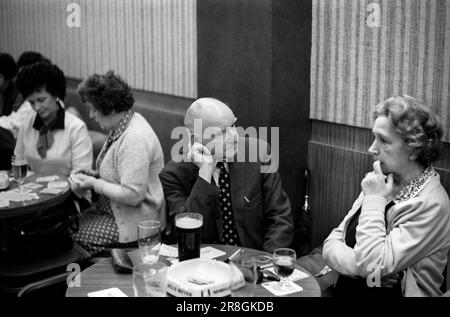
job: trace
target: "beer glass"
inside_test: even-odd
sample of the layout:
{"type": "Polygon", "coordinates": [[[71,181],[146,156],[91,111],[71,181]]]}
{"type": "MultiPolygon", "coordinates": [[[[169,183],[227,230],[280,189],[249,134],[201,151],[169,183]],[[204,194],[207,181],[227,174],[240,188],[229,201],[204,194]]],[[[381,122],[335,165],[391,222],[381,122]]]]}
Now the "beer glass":
{"type": "Polygon", "coordinates": [[[18,183],[21,194],[23,191],[23,182],[27,174],[28,164],[28,162],[25,156],[21,155],[15,155],[17,156],[12,156],[11,162],[11,166],[13,173],[15,181],[18,183]]]}
{"type": "Polygon", "coordinates": [[[288,278],[293,272],[295,268],[296,258],[296,253],[294,250],[287,248],[278,248],[273,251],[273,263],[275,272],[280,276],[280,281],[273,287],[277,290],[282,291],[288,291],[290,288],[290,282],[288,278]]]}
{"type": "Polygon", "coordinates": [[[201,231],[203,223],[203,218],[201,214],[197,213],[184,213],[178,214],[175,218],[175,222],[177,238],[178,248],[178,255],[179,261],[182,261],[200,257],[201,235],[201,231]]]}
{"type": "Polygon", "coordinates": [[[143,221],[138,224],[138,245],[142,260],[145,263],[151,264],[157,262],[159,258],[159,251],[161,243],[161,225],[159,221],[151,220],[146,220],[148,221],[143,221]]]}

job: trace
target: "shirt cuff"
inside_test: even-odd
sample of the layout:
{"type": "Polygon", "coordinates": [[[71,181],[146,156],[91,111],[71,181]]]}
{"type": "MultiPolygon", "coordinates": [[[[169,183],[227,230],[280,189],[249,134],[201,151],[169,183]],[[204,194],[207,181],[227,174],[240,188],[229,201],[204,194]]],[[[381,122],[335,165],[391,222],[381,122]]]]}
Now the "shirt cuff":
{"type": "Polygon", "coordinates": [[[385,211],[385,207],[387,204],[387,199],[382,196],[378,195],[366,195],[363,199],[362,208],[361,212],[365,213],[370,212],[380,212],[384,213],[385,211]]]}

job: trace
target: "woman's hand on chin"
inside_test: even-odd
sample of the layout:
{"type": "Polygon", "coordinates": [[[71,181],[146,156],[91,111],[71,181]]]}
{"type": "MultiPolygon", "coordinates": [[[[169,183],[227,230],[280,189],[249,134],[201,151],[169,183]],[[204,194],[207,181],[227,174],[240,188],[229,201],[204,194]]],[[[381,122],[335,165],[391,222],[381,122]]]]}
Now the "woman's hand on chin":
{"type": "Polygon", "coordinates": [[[376,195],[381,196],[387,199],[391,195],[394,185],[394,181],[393,174],[390,174],[386,177],[382,172],[381,168],[380,161],[375,161],[373,165],[373,171],[367,174],[363,180],[362,179],[361,186],[363,191],[365,195],[376,195]]]}

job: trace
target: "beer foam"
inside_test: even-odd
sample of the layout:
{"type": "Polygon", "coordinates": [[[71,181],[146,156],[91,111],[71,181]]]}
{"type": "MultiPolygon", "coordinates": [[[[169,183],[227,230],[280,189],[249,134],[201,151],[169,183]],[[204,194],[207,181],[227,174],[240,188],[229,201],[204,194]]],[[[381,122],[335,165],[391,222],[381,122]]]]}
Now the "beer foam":
{"type": "Polygon", "coordinates": [[[202,220],[189,217],[190,216],[185,216],[187,217],[181,217],[176,219],[176,227],[178,227],[184,229],[194,229],[202,226],[203,222],[202,220]]]}

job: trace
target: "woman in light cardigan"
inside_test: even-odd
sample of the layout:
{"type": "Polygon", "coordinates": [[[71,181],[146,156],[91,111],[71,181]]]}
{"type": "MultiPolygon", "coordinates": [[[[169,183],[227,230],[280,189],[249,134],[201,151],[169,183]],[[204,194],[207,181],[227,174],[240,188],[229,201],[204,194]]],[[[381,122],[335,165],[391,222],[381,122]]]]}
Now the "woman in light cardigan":
{"type": "Polygon", "coordinates": [[[440,140],[442,136],[442,129],[436,117],[429,109],[412,97],[401,96],[388,99],[378,105],[374,113],[375,121],[372,131],[375,139],[369,151],[374,157],[373,172],[368,173],[362,181],[362,192],[350,211],[338,228],[334,229],[324,243],[323,256],[328,265],[336,270],[340,275],[335,288],[335,295],[360,296],[438,296],[442,294],[440,288],[444,280],[443,275],[450,246],[450,204],[448,196],[440,181],[439,175],[430,164],[439,157],[440,140]]]}
{"type": "Polygon", "coordinates": [[[158,138],[145,118],[131,110],[134,100],[129,85],[111,71],[105,75],[92,75],[85,79],[77,88],[82,101],[90,108],[90,116],[94,118],[102,128],[109,131],[107,139],[96,161],[96,171],[83,171],[75,176],[78,178],[80,188],[87,190],[93,190],[100,195],[96,209],[82,214],[80,218],[80,227],[78,232],[73,235],[74,239],[93,255],[107,248],[136,245],[138,223],[145,220],[164,220],[165,215],[163,209],[164,200],[162,188],[158,175],[164,164],[162,149],[158,138]]]}

